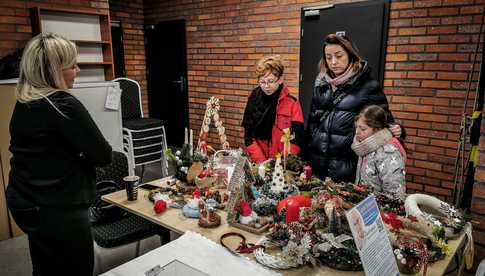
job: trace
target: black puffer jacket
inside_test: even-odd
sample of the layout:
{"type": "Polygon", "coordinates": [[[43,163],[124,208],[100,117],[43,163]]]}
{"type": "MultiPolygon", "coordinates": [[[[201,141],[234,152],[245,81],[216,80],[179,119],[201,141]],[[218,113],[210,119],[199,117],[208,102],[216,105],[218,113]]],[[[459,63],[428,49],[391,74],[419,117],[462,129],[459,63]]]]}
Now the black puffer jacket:
{"type": "Polygon", "coordinates": [[[307,132],[307,156],[316,174],[323,178],[330,177],[335,181],[340,181],[353,182],[355,179],[357,157],[351,148],[354,132],[354,118],[365,106],[373,104],[379,105],[389,112],[390,123],[394,121],[388,109],[388,103],[385,95],[380,87],[379,83],[370,76],[370,69],[365,62],[360,72],[353,76],[347,83],[340,85],[334,93],[329,83],[327,83],[321,74],[316,78],[309,119],[307,132]],[[335,99],[341,98],[340,102],[335,99]]]}

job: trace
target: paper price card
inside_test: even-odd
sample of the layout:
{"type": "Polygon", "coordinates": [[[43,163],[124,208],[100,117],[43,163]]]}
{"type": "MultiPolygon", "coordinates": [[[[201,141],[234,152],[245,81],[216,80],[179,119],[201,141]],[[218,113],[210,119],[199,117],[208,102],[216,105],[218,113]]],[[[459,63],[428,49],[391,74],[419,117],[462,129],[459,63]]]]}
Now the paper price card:
{"type": "Polygon", "coordinates": [[[380,215],[380,212],[375,197],[371,195],[359,203],[358,205],[346,212],[346,216],[363,265],[364,271],[367,276],[396,275],[400,275],[398,269],[387,233],[380,215]]]}

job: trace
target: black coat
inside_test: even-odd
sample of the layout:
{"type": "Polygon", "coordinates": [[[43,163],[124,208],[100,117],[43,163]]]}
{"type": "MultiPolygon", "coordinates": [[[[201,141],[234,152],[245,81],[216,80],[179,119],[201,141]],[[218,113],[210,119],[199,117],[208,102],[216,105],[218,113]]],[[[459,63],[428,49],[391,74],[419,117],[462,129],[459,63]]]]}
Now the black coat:
{"type": "Polygon", "coordinates": [[[354,119],[365,106],[373,104],[379,105],[389,112],[390,123],[394,120],[388,109],[388,103],[386,97],[377,81],[372,78],[370,74],[370,69],[365,62],[361,71],[354,76],[347,82],[338,87],[336,91],[332,91],[330,84],[326,82],[324,78],[318,77],[316,81],[312,100],[307,132],[307,156],[315,173],[323,178],[330,177],[335,181],[340,181],[353,182],[355,179],[356,167],[358,158],[351,148],[354,134],[354,119]],[[340,101],[334,100],[338,97],[342,98],[340,101]]]}
{"type": "Polygon", "coordinates": [[[13,188],[25,198],[38,205],[55,206],[72,206],[79,205],[89,206],[95,197],[95,166],[103,166],[110,163],[112,149],[81,102],[69,93],[58,91],[48,96],[49,102],[44,98],[26,103],[17,102],[11,118],[10,127],[11,140],[9,149],[12,153],[9,186],[13,188]]]}

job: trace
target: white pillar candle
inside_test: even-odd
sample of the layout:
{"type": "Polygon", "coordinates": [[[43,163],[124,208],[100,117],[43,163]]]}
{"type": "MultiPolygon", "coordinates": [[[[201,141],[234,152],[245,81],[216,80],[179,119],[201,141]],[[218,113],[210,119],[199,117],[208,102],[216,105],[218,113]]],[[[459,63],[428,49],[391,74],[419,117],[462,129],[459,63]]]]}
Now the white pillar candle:
{"type": "Polygon", "coordinates": [[[185,128],[184,140],[184,144],[188,144],[188,130],[189,129],[185,128]]]}
{"type": "Polygon", "coordinates": [[[193,131],[194,130],[190,129],[190,141],[189,139],[190,147],[190,153],[192,156],[193,152],[193,131]]]}

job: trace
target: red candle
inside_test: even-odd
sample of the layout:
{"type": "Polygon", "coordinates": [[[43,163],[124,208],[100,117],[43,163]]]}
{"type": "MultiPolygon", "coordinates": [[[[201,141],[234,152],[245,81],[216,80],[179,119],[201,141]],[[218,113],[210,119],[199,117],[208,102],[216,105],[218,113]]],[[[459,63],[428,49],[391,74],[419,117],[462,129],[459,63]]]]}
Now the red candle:
{"type": "Polygon", "coordinates": [[[286,210],[286,222],[287,224],[291,222],[298,221],[299,221],[299,216],[300,202],[291,199],[287,201],[286,210]]]}
{"type": "Polygon", "coordinates": [[[305,180],[307,181],[311,181],[312,175],[312,170],[311,166],[308,165],[304,167],[305,180]]]}

